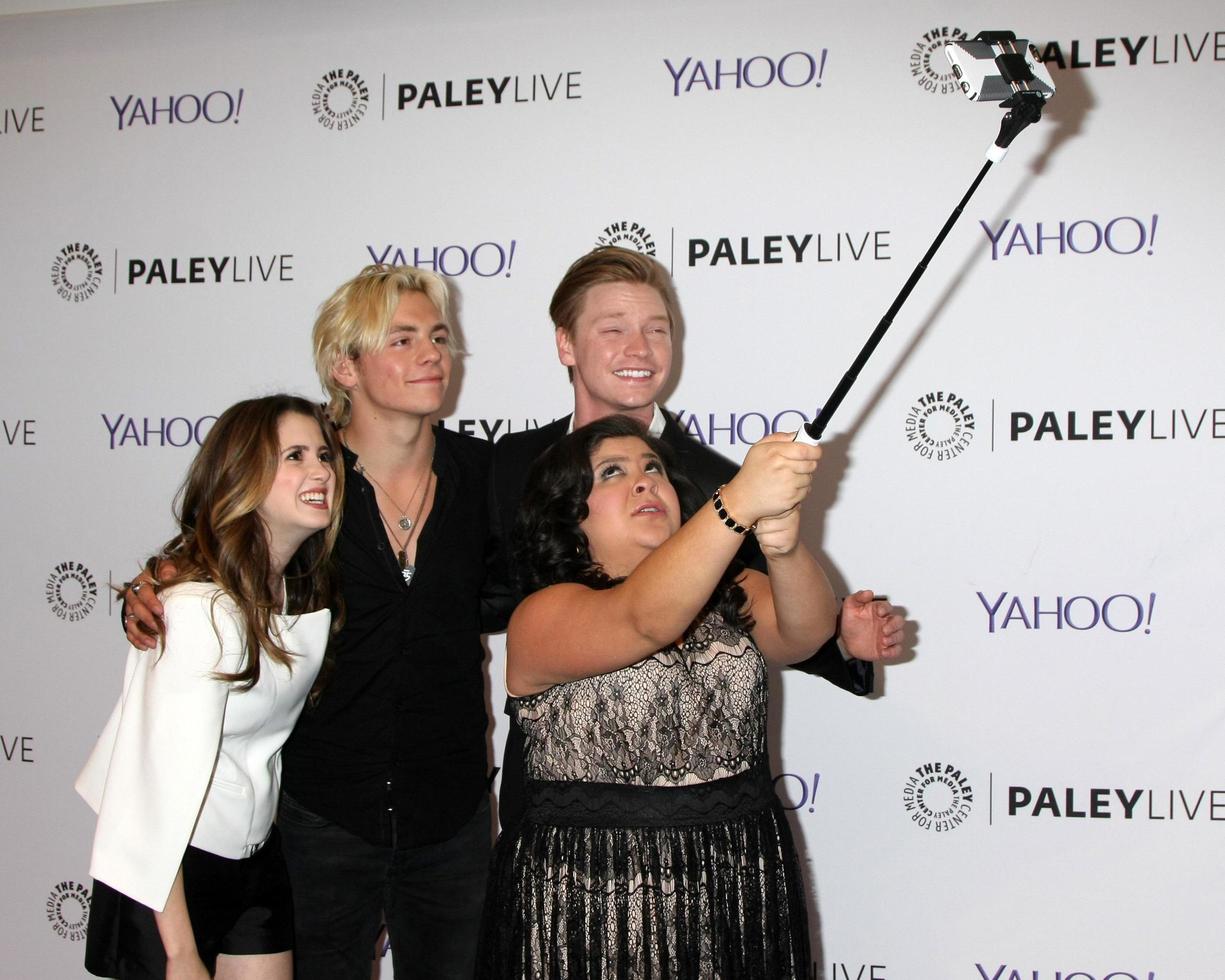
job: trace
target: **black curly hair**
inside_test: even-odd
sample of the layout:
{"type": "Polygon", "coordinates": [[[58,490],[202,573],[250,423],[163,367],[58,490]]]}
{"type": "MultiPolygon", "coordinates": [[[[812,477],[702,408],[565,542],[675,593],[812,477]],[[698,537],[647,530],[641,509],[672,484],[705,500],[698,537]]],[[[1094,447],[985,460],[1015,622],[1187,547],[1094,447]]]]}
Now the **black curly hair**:
{"type": "MultiPolygon", "coordinates": [[[[589,424],[560,439],[537,459],[530,470],[512,538],[518,586],[523,595],[563,582],[579,583],[593,589],[608,588],[623,580],[611,578],[591,555],[589,541],[579,525],[589,516],[587,501],[593,486],[591,457],[601,443],[609,438],[632,437],[642,440],[659,458],[680,502],[682,519],[688,520],[707,500],[694,484],[674,469],[675,456],[664,442],[650,435],[641,423],[627,416],[611,415],[589,424]]],[[[745,566],[734,558],[697,619],[714,610],[728,623],[747,632],[754,625],[746,594],[737,581],[745,566]]]]}

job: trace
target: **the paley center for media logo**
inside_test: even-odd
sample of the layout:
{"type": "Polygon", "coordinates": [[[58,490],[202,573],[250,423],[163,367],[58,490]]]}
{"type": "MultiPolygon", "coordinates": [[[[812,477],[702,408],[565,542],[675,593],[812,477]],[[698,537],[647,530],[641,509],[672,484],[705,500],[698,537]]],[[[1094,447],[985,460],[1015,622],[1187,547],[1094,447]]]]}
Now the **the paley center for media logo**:
{"type": "Polygon", "coordinates": [[[974,792],[968,777],[960,767],[946,761],[936,761],[917,765],[907,777],[901,794],[904,810],[914,825],[928,831],[945,832],[958,828],[968,819],[974,805],[974,792]]]}
{"type": "Polygon", "coordinates": [[[55,566],[45,583],[45,598],[52,612],[60,619],[67,622],[79,622],[89,615],[96,603],[98,595],[98,584],[90,570],[78,561],[64,561],[55,566]]]}
{"type": "Polygon", "coordinates": [[[971,447],[978,429],[974,413],[966,398],[951,390],[934,390],[921,395],[907,410],[904,425],[905,438],[912,451],[922,459],[939,462],[945,462],[958,458],[971,447]]]}
{"type": "Polygon", "coordinates": [[[929,93],[942,95],[958,93],[959,89],[950,64],[945,56],[944,49],[950,42],[968,40],[969,36],[962,28],[945,25],[930,29],[921,35],[911,50],[909,61],[909,70],[915,84],[929,93]]]}
{"type": "Polygon", "coordinates": [[[326,129],[333,131],[345,131],[357,125],[364,117],[369,106],[369,86],[358,72],[345,67],[327,70],[314,86],[311,98],[311,110],[317,121],[326,129]]]}
{"type": "Polygon", "coordinates": [[[99,254],[89,243],[74,242],[63,246],[56,254],[51,265],[51,281],[58,295],[68,302],[78,303],[87,300],[97,292],[102,280],[103,265],[99,254]]]}
{"type": "Polygon", "coordinates": [[[635,220],[622,218],[611,222],[603,228],[597,236],[594,243],[596,247],[616,246],[639,252],[645,255],[654,257],[656,253],[656,244],[653,235],[646,226],[635,220]]]}
{"type": "Polygon", "coordinates": [[[52,889],[46,901],[46,915],[53,931],[63,939],[78,942],[85,938],[88,924],[90,905],[90,889],[85,885],[75,881],[67,880],[56,884],[52,889]]]}

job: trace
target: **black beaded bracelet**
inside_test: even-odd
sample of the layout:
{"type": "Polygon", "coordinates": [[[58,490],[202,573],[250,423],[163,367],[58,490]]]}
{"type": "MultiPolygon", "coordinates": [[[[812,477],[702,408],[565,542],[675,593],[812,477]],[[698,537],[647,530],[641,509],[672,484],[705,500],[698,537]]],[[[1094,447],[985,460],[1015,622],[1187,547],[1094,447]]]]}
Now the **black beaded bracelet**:
{"type": "Polygon", "coordinates": [[[714,492],[711,499],[718,516],[726,526],[738,534],[743,534],[755,530],[756,524],[745,526],[734,519],[728,512],[720,496],[725,486],[719,486],[714,492]]]}

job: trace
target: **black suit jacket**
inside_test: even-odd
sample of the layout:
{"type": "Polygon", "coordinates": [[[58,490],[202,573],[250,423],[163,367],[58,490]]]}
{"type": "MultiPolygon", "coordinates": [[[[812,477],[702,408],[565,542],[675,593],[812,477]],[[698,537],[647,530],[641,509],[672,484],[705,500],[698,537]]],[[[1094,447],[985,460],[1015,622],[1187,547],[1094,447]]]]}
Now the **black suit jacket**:
{"type": "MultiPolygon", "coordinates": [[[[545,450],[568,432],[571,416],[566,416],[545,426],[504,436],[494,447],[490,476],[490,511],[492,528],[500,543],[499,573],[495,577],[508,584],[511,564],[509,540],[531,465],[545,450]]],[[[707,496],[735,475],[739,466],[688,435],[666,409],[662,439],[674,452],[679,470],[707,496]]],[[[857,696],[871,692],[873,683],[873,665],[869,662],[845,658],[832,638],[809,659],[793,665],[795,669],[820,676],[857,696]]],[[[503,832],[512,830],[522,815],[524,786],[522,731],[512,723],[504,750],[499,810],[503,832]]],[[[740,556],[746,565],[766,573],[766,561],[753,537],[748,535],[740,556]]],[[[512,607],[517,598],[509,587],[503,585],[502,600],[512,607]]]]}

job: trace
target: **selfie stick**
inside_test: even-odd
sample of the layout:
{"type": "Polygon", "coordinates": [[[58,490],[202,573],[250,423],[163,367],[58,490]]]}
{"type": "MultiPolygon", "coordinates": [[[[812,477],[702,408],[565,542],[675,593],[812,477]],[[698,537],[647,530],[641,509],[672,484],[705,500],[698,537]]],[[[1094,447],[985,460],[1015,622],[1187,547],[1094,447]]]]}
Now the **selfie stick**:
{"type": "Polygon", "coordinates": [[[1011,143],[1020,132],[1040,118],[1047,96],[1034,90],[1034,77],[1026,61],[1024,51],[1017,51],[1015,35],[1010,32],[981,32],[974,40],[1005,47],[1012,41],[1011,49],[994,58],[1002,76],[1014,93],[1000,104],[1008,110],[1002,121],[998,137],[987,150],[985,163],[843,377],[812,421],[804,424],[796,436],[796,441],[818,444],[830,420],[857,379],[860,372],[880,342],[967,204],[994,163],[1004,158],[1011,143]]]}

